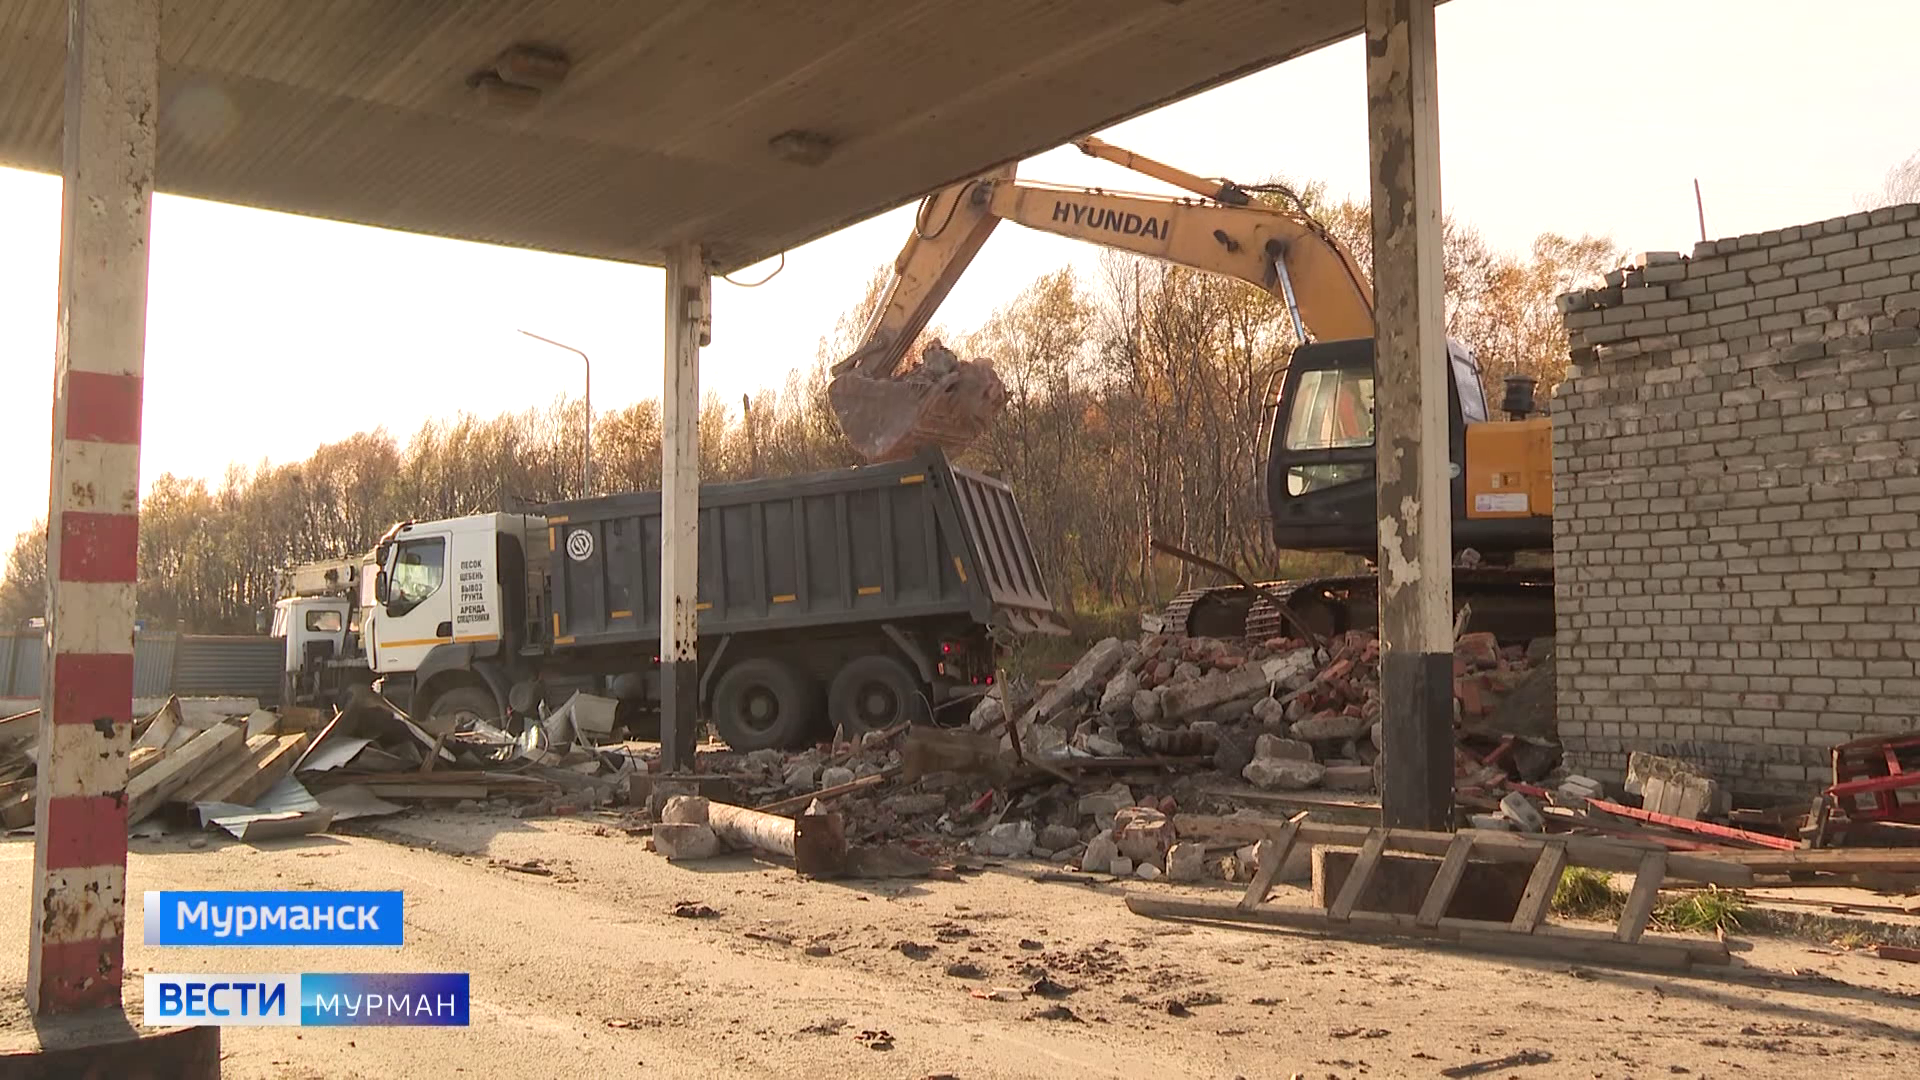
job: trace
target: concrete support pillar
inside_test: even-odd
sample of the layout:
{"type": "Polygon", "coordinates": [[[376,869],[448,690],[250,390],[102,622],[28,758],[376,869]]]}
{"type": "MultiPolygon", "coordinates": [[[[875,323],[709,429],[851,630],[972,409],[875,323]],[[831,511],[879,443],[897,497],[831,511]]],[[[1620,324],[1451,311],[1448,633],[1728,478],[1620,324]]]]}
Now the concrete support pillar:
{"type": "Polygon", "coordinates": [[[688,772],[693,766],[699,685],[697,676],[699,456],[699,349],[710,342],[710,279],[700,247],[676,244],[666,258],[665,375],[662,402],[663,437],[661,603],[661,702],[662,772],[688,772]]]}
{"type": "Polygon", "coordinates": [[[1384,824],[1395,827],[1443,830],[1452,821],[1452,605],[1448,367],[1445,332],[1434,0],[1367,0],[1367,59],[1376,312],[1376,428],[1385,759],[1384,824]]]}
{"type": "Polygon", "coordinates": [[[62,230],[48,533],[47,647],[39,740],[35,854],[27,998],[37,1015],[121,1006],[127,846],[127,787],[131,729],[139,461],[150,212],[156,141],[159,0],[70,0],[65,99],[62,230]]]}

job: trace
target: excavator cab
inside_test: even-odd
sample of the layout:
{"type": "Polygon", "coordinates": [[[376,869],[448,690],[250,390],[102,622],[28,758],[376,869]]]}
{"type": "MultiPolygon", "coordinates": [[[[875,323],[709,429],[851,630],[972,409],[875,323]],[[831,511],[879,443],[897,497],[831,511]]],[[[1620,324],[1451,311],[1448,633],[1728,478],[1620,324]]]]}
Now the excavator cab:
{"type": "MultiPolygon", "coordinates": [[[[1378,547],[1374,423],[1375,375],[1373,338],[1304,344],[1294,352],[1281,388],[1269,442],[1265,484],[1275,543],[1280,549],[1345,552],[1374,558],[1378,547]]],[[[1455,549],[1470,548],[1493,557],[1551,548],[1551,443],[1545,418],[1492,420],[1475,357],[1467,347],[1448,341],[1448,436],[1455,549]]]]}

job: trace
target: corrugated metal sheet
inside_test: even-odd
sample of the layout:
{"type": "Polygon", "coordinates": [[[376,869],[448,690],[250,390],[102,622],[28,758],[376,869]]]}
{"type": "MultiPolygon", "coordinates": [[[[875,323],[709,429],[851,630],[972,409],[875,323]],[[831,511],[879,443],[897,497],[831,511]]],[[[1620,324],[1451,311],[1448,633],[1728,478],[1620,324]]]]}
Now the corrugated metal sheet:
{"type": "MultiPolygon", "coordinates": [[[[659,263],[668,244],[698,239],[723,272],[754,262],[984,169],[1047,149],[1155,106],[1360,31],[1365,8],[1356,0],[973,0],[964,4],[925,0],[665,0],[631,4],[565,0],[168,0],[161,23],[162,87],[158,184],[166,191],[394,228],[622,260],[659,263]],[[507,46],[527,41],[564,49],[573,63],[567,79],[528,109],[492,107],[466,84],[507,46]],[[812,167],[781,160],[768,140],[796,128],[833,139],[830,158],[812,167]]],[[[0,5],[0,161],[48,171],[59,170],[66,0],[17,0],[0,5]]]]}

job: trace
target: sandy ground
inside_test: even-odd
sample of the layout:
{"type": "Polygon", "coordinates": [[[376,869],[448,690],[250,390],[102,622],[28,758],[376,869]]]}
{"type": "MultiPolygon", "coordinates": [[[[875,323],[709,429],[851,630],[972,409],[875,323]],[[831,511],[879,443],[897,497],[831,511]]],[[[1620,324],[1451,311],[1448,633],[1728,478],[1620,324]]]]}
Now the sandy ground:
{"type": "MultiPolygon", "coordinates": [[[[129,1010],[138,1010],[139,974],[148,971],[471,971],[474,1002],[470,1029],[233,1028],[224,1032],[227,1077],[825,1077],[1436,1077],[1449,1067],[1535,1050],[1552,1060],[1487,1072],[1494,1077],[1894,1077],[1920,1070],[1920,968],[1783,940],[1754,940],[1730,972],[1678,977],[1248,929],[1156,922],[1127,912],[1122,890],[1190,891],[1162,884],[1080,886],[1031,882],[1033,867],[1011,865],[953,882],[811,882],[743,856],[676,868],[603,819],[520,821],[504,815],[443,812],[385,820],[374,835],[330,836],[253,847],[219,839],[192,851],[184,838],[134,841],[128,926],[129,1010]],[[141,944],[139,890],[161,888],[402,888],[407,893],[407,945],[397,950],[152,949],[141,944]],[[973,993],[1031,986],[1043,977],[1067,991],[1058,999],[984,1000],[973,993]],[[495,864],[540,859],[555,873],[536,877],[495,864]],[[681,900],[714,908],[712,918],[674,917],[681,900]],[[981,969],[981,979],[947,974],[962,962],[981,969]]],[[[32,845],[18,839],[0,842],[0,937],[18,943],[0,965],[0,1029],[22,1030],[32,845]]]]}

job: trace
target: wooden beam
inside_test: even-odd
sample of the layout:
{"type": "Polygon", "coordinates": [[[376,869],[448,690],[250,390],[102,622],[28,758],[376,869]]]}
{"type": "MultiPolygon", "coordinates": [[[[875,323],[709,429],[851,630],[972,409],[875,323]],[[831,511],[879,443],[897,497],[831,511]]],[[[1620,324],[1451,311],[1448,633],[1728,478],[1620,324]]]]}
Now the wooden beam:
{"type": "Polygon", "coordinates": [[[160,764],[147,770],[127,785],[128,825],[136,824],[159,808],[178,790],[206,768],[216,765],[228,755],[240,752],[244,746],[244,727],[229,723],[221,723],[199,733],[184,745],[168,754],[160,764]]]}
{"type": "Polygon", "coordinates": [[[1295,844],[1300,824],[1307,816],[1302,812],[1293,816],[1282,828],[1278,836],[1271,838],[1263,838],[1257,842],[1255,852],[1256,871],[1238,906],[1243,910],[1249,910],[1265,901],[1295,844]]]}
{"type": "Polygon", "coordinates": [[[1627,943],[1637,942],[1643,934],[1655,903],[1660,886],[1665,876],[1667,856],[1663,851],[1649,851],[1643,858],[1632,889],[1624,906],[1616,931],[1616,940],[1627,943]]]}
{"type": "Polygon", "coordinates": [[[311,732],[304,731],[276,737],[273,745],[253,762],[250,773],[243,775],[238,783],[212,794],[216,800],[240,805],[251,806],[288,774],[303,750],[311,732]]]}
{"type": "Polygon", "coordinates": [[[178,788],[167,801],[187,805],[210,800],[210,792],[238,781],[250,772],[254,761],[269,751],[277,739],[267,733],[247,737],[243,752],[202,770],[190,781],[178,788]]]}
{"type": "Polygon", "coordinates": [[[1461,833],[1455,835],[1446,852],[1441,865],[1416,917],[1416,924],[1426,928],[1436,927],[1445,913],[1465,873],[1474,845],[1472,834],[1461,833]]]}
{"type": "Polygon", "coordinates": [[[1516,932],[1531,934],[1540,928],[1551,908],[1552,901],[1568,861],[1565,842],[1550,841],[1542,846],[1540,853],[1511,923],[1511,928],[1516,932]]]}
{"type": "MultiPolygon", "coordinates": [[[[1815,871],[1848,872],[1871,871],[1920,873],[1920,848],[1843,848],[1839,849],[1819,849],[1722,852],[1696,857],[1704,860],[1731,865],[1739,865],[1760,873],[1783,873],[1791,871],[1815,871]]],[[[1679,876],[1670,867],[1669,876],[1679,876]]]]}
{"type": "Polygon", "coordinates": [[[1388,831],[1384,829],[1370,829],[1340,891],[1327,912],[1329,918],[1344,923],[1350,918],[1381,860],[1388,837],[1388,831]]]}
{"type": "MultiPolygon", "coordinates": [[[[1176,834],[1181,838],[1242,844],[1277,835],[1287,824],[1279,819],[1178,814],[1174,818],[1176,834]]],[[[1752,870],[1729,856],[1767,856],[1793,854],[1772,852],[1729,853],[1725,856],[1674,855],[1669,858],[1667,874],[1670,879],[1731,886],[1752,885],[1752,870]]],[[[1588,837],[1565,837],[1570,864],[1623,872],[1636,871],[1644,852],[1653,848],[1588,837]]],[[[1483,830],[1467,830],[1475,839],[1475,856],[1492,861],[1535,863],[1542,839],[1514,833],[1483,830]]],[[[1315,845],[1356,847],[1363,844],[1370,830],[1364,827],[1315,822],[1309,819],[1299,829],[1300,842],[1315,845]]],[[[1393,849],[1444,857],[1456,833],[1394,829],[1393,849]]],[[[1900,865],[1906,869],[1920,872],[1920,849],[1915,849],[1913,858],[1900,865]]]]}
{"type": "Polygon", "coordinates": [[[1170,898],[1137,893],[1127,896],[1128,909],[1139,915],[1262,924],[1325,933],[1406,937],[1450,943],[1481,950],[1663,970],[1685,970],[1696,963],[1725,965],[1731,961],[1724,944],[1708,939],[1646,938],[1631,945],[1615,941],[1611,935],[1571,928],[1548,926],[1533,934],[1514,933],[1506,924],[1444,917],[1436,927],[1421,927],[1411,915],[1356,911],[1345,924],[1331,921],[1323,910],[1286,905],[1268,904],[1243,912],[1231,901],[1170,898]]]}

